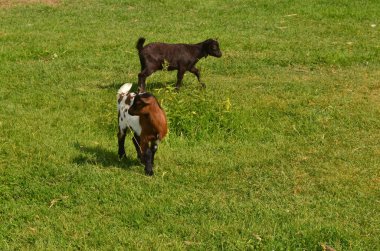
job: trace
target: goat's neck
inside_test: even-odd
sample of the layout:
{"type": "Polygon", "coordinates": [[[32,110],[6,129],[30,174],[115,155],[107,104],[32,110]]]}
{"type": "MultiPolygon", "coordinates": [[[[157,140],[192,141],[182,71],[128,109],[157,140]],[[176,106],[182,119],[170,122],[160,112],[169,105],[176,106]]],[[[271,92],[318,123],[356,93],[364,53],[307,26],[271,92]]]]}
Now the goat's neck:
{"type": "Polygon", "coordinates": [[[206,51],[205,51],[203,47],[203,43],[198,43],[197,45],[196,43],[197,53],[197,59],[199,60],[203,58],[203,57],[207,57],[208,55],[206,51]]]}
{"type": "Polygon", "coordinates": [[[162,112],[161,108],[157,105],[154,105],[151,109],[150,113],[146,115],[149,117],[150,122],[154,128],[158,129],[159,126],[162,121],[162,112]]]}
{"type": "Polygon", "coordinates": [[[153,124],[154,123],[155,123],[159,117],[158,107],[154,107],[154,109],[152,108],[150,113],[148,114],[149,118],[153,124]]]}

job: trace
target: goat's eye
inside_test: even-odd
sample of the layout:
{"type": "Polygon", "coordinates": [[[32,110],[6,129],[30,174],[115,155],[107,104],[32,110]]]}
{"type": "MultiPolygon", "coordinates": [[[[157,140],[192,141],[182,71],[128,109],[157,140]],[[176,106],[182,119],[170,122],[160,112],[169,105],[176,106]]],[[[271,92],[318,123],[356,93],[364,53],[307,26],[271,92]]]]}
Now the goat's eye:
{"type": "Polygon", "coordinates": [[[139,100],[136,102],[137,107],[138,106],[144,106],[145,103],[143,101],[139,100]]]}

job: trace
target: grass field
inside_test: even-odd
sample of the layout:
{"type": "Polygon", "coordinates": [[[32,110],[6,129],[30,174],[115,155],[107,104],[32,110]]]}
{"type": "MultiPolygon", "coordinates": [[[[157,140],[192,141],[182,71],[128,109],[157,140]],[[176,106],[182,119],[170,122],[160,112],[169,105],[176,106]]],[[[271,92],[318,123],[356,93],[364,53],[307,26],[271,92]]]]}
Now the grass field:
{"type": "Polygon", "coordinates": [[[380,250],[380,4],[379,0],[359,1],[291,0],[185,1],[112,0],[58,1],[0,0],[0,250],[325,250],[380,250]],[[136,159],[132,142],[127,139],[127,159],[119,161],[117,157],[117,127],[116,90],[125,82],[136,82],[140,67],[135,45],[141,35],[149,41],[198,43],[208,38],[218,38],[224,55],[220,59],[209,57],[198,62],[207,89],[201,89],[193,74],[186,74],[181,92],[173,91],[176,78],[175,72],[158,72],[147,79],[147,88],[158,97],[168,116],[170,133],[160,146],[156,156],[155,177],[145,177],[143,167],[136,159]]]}

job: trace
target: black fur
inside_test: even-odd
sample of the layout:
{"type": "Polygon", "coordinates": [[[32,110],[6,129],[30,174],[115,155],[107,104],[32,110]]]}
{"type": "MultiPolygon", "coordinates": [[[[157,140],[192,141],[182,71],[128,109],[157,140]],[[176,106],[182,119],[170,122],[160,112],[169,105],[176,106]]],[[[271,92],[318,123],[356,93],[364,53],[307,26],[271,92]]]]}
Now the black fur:
{"type": "Polygon", "coordinates": [[[139,92],[145,92],[145,84],[146,78],[156,71],[164,69],[170,70],[177,70],[177,79],[176,88],[179,89],[185,72],[188,71],[194,74],[203,87],[205,87],[205,83],[201,83],[199,70],[195,66],[200,59],[209,55],[220,58],[223,54],[220,50],[218,41],[212,39],[208,39],[198,44],[175,44],[159,43],[159,42],[147,44],[144,48],[145,38],[139,38],[136,45],[140,59],[141,71],[138,75],[138,80],[139,92]]]}

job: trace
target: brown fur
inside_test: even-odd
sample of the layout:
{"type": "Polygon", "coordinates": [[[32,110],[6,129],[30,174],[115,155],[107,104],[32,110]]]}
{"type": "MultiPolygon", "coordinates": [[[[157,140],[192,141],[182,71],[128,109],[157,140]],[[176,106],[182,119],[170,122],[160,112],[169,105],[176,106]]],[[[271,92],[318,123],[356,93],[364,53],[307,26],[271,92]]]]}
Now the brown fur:
{"type": "Polygon", "coordinates": [[[167,132],[167,121],[165,113],[154,96],[149,93],[143,93],[135,96],[133,104],[128,111],[129,114],[135,116],[141,116],[139,121],[142,128],[141,134],[139,138],[139,144],[141,149],[141,153],[142,159],[145,165],[145,171],[147,175],[153,175],[153,169],[154,155],[157,150],[158,146],[158,142],[162,140],[166,136],[167,132]]]}

